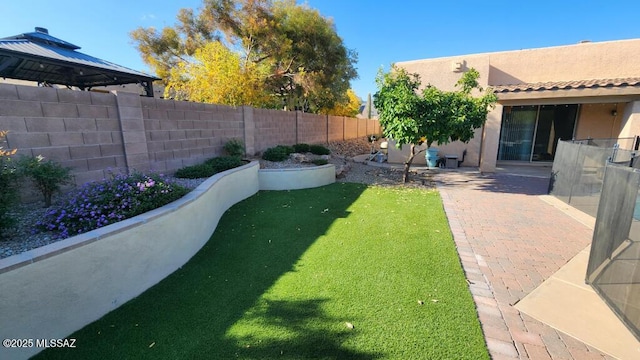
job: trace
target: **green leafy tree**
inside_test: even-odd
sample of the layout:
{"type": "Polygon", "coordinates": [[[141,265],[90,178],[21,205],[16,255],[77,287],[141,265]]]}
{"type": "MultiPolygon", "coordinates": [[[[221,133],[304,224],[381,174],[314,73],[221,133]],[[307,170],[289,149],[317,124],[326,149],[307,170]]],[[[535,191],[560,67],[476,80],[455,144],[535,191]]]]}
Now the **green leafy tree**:
{"type": "MultiPolygon", "coordinates": [[[[197,13],[190,9],[180,9],[175,27],[166,27],[160,31],[153,28],[139,28],[130,33],[142,57],[167,84],[178,84],[191,79],[192,75],[179,69],[189,69],[188,64],[199,61],[196,56],[198,50],[213,42],[221,44],[239,57],[242,66],[235,67],[237,72],[247,71],[254,66],[267,72],[261,82],[261,89],[267,92],[280,108],[318,112],[322,109],[329,109],[342,100],[349,87],[350,80],[358,77],[354,65],[357,59],[356,53],[345,47],[332,22],[304,4],[297,4],[295,0],[203,0],[203,6],[197,13]]],[[[200,55],[200,62],[204,67],[224,66],[203,61],[200,55]]],[[[182,88],[185,98],[190,98],[190,89],[182,88]]]]}
{"type": "Polygon", "coordinates": [[[435,142],[443,144],[453,141],[469,142],[474,137],[474,130],[480,128],[485,123],[487,115],[498,98],[488,89],[485,93],[478,83],[479,73],[473,68],[463,74],[456,86],[462,88],[457,91],[443,91],[429,85],[419,92],[421,82],[418,74],[410,74],[404,69],[393,66],[387,74],[380,70],[376,80],[379,91],[374,95],[374,104],[378,110],[380,124],[386,136],[396,141],[396,146],[400,148],[404,145],[410,145],[410,151],[404,165],[403,182],[407,182],[410,167],[414,158],[424,150],[416,151],[415,147],[425,142],[428,148],[435,142]],[[474,89],[483,95],[477,97],[471,95],[474,89]]]}

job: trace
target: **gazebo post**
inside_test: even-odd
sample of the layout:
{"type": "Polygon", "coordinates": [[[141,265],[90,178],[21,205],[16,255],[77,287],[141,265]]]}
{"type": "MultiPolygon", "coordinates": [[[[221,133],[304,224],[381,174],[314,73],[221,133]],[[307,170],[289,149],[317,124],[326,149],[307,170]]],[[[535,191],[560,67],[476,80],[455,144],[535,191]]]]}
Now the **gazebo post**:
{"type": "Polygon", "coordinates": [[[143,87],[145,91],[145,95],[148,97],[154,97],[153,84],[151,81],[145,81],[141,82],[141,84],[143,87]]]}

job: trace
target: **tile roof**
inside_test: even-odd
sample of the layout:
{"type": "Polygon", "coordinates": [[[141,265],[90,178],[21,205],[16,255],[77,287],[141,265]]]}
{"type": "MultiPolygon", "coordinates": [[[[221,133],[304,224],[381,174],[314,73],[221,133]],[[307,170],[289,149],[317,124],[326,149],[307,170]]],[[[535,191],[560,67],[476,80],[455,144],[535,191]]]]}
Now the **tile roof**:
{"type": "Polygon", "coordinates": [[[503,85],[491,86],[495,93],[527,92],[538,91],[571,90],[571,89],[604,88],[626,87],[628,86],[640,88],[640,77],[631,77],[627,78],[601,79],[570,81],[546,82],[503,85]]]}

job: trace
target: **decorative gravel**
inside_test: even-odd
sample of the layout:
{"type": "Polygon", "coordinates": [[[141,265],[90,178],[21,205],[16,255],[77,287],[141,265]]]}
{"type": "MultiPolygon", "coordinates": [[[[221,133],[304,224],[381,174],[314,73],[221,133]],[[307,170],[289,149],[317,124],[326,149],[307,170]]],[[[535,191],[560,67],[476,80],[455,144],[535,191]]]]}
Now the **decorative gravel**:
{"type": "MultiPolygon", "coordinates": [[[[405,185],[401,185],[402,173],[401,169],[395,169],[370,165],[363,163],[354,162],[353,157],[357,155],[368,154],[371,148],[371,144],[365,138],[348,141],[328,143],[328,147],[333,152],[328,162],[343,170],[342,174],[336,177],[336,181],[361,183],[382,186],[404,186],[434,188],[430,173],[412,173],[411,182],[405,185]]],[[[33,225],[43,217],[47,210],[42,201],[33,203],[17,205],[12,212],[13,218],[16,219],[16,223],[6,240],[0,240],[0,259],[14,255],[55,242],[61,239],[52,239],[48,233],[32,233],[33,225]]],[[[281,162],[271,162],[256,158],[260,163],[260,168],[287,168],[316,166],[312,164],[303,164],[289,160],[281,162]]],[[[190,189],[194,189],[207,179],[181,179],[173,178],[174,181],[190,189]]],[[[58,196],[58,201],[64,200],[63,196],[58,196]]]]}
{"type": "Polygon", "coordinates": [[[55,242],[47,233],[32,234],[32,227],[39,219],[43,218],[47,210],[43,206],[43,202],[35,203],[17,205],[11,213],[12,218],[16,221],[16,223],[9,234],[8,239],[0,241],[0,258],[3,258],[14,255],[55,242]]]}
{"type": "MultiPolygon", "coordinates": [[[[20,204],[15,207],[11,213],[12,217],[16,222],[5,240],[0,240],[0,259],[14,255],[61,240],[62,239],[52,239],[50,233],[44,232],[34,233],[33,228],[37,221],[43,218],[48,209],[44,207],[44,201],[41,201],[25,204],[20,204]]],[[[175,182],[192,190],[207,179],[185,179],[171,178],[175,182]]],[[[54,206],[65,199],[65,195],[54,196],[54,206]]]]}

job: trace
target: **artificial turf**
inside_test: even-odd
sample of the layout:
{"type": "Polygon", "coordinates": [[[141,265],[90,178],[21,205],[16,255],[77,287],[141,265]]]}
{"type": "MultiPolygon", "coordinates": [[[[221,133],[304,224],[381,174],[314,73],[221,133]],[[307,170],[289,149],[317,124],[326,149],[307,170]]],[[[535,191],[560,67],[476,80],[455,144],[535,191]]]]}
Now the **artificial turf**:
{"type": "Polygon", "coordinates": [[[41,359],[342,359],[489,359],[472,299],[459,262],[438,193],[419,189],[371,187],[359,184],[337,183],[322,188],[279,192],[260,192],[226,211],[209,242],[182,268],[138,297],[68,337],[77,339],[75,349],[49,349],[39,354],[41,359]]]}

